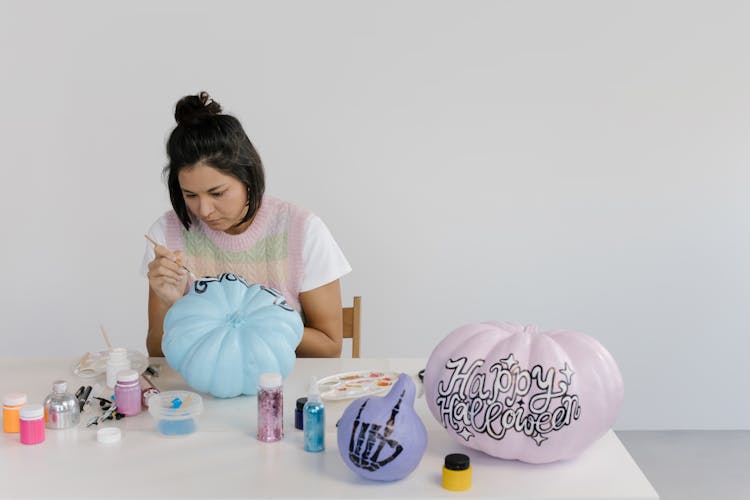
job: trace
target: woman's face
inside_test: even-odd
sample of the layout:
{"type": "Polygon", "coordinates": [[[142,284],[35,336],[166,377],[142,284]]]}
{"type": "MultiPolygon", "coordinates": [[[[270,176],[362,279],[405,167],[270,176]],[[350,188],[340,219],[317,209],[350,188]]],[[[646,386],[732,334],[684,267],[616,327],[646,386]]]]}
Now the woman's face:
{"type": "Polygon", "coordinates": [[[203,163],[198,163],[192,166],[181,169],[178,174],[178,179],[187,208],[193,215],[201,220],[213,230],[236,234],[243,231],[250,224],[245,224],[241,227],[235,227],[240,220],[245,216],[248,204],[248,197],[247,190],[244,184],[236,178],[203,163]]]}

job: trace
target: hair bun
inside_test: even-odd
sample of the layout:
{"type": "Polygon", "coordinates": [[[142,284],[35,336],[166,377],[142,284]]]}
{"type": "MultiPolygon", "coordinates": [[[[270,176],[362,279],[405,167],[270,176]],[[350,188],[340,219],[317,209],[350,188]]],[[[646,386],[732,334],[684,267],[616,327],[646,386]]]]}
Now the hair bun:
{"type": "Polygon", "coordinates": [[[175,113],[175,119],[179,125],[195,125],[204,119],[211,116],[220,114],[222,109],[219,103],[210,98],[207,92],[203,91],[196,95],[188,95],[179,100],[176,106],[175,113]]]}

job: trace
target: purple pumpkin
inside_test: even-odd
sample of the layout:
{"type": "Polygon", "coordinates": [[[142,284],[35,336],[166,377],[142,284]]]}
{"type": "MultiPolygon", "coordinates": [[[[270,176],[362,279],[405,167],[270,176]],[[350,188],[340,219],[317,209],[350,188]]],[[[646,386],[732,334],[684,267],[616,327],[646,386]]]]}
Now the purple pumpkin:
{"type": "Polygon", "coordinates": [[[545,463],[575,457],[606,432],[614,423],[623,401],[623,380],[615,361],[607,350],[594,339],[581,333],[566,331],[537,332],[535,328],[506,323],[489,322],[463,326],[450,333],[432,352],[424,374],[424,391],[427,405],[434,416],[458,442],[496,457],[534,463],[545,463]]]}
{"type": "Polygon", "coordinates": [[[419,463],[425,451],[427,443],[427,434],[423,423],[414,410],[415,385],[409,376],[402,373],[386,397],[365,397],[354,401],[347,407],[338,423],[337,437],[339,453],[349,468],[366,478],[372,480],[391,481],[402,479],[414,470],[419,463]]]}

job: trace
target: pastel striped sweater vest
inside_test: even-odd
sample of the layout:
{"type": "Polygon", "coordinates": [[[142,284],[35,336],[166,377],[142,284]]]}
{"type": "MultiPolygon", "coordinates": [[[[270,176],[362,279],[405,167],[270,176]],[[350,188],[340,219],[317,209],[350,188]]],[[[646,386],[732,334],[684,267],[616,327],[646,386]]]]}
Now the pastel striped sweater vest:
{"type": "Polygon", "coordinates": [[[173,210],[166,213],[166,241],[168,249],[184,251],[186,266],[198,277],[219,275],[223,273],[233,273],[244,277],[248,283],[257,283],[275,288],[283,294],[288,303],[301,313],[299,295],[304,269],[302,253],[305,224],[311,213],[302,208],[270,196],[265,195],[252,223],[244,233],[235,235],[213,230],[201,221],[193,222],[189,230],[185,229],[173,210]]]}

